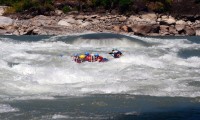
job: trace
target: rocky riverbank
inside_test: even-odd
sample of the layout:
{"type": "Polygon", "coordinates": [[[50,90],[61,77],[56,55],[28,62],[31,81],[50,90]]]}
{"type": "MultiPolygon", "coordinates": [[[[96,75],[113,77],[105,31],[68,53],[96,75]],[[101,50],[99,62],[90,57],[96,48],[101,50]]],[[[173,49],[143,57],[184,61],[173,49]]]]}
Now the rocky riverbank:
{"type": "Polygon", "coordinates": [[[40,15],[32,18],[26,19],[21,19],[5,16],[0,16],[0,34],[3,35],[58,35],[62,35],[74,33],[93,32],[106,32],[123,33],[127,33],[136,35],[147,36],[167,36],[165,35],[177,36],[181,35],[182,36],[187,35],[191,36],[196,35],[200,35],[200,19],[194,17],[194,19],[190,20],[186,18],[177,19],[169,15],[164,15],[152,13],[143,13],[136,15],[124,16],[126,15],[98,14],[94,14],[90,15],[74,13],[65,14],[60,11],[56,11],[57,14],[53,16],[46,16],[40,15]]]}

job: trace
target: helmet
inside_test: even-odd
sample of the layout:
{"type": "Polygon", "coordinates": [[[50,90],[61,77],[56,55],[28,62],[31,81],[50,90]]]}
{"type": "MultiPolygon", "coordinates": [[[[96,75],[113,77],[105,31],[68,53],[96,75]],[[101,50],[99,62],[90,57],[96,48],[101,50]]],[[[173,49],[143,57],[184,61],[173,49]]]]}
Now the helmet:
{"type": "Polygon", "coordinates": [[[100,55],[97,53],[93,56],[98,57],[100,55]]]}
{"type": "Polygon", "coordinates": [[[85,55],[88,56],[89,54],[89,52],[85,52],[85,55]]]}
{"type": "Polygon", "coordinates": [[[76,57],[79,55],[76,53],[73,55],[76,57]]]}
{"type": "Polygon", "coordinates": [[[85,57],[85,55],[80,55],[79,57],[80,59],[84,59],[85,57]]]}

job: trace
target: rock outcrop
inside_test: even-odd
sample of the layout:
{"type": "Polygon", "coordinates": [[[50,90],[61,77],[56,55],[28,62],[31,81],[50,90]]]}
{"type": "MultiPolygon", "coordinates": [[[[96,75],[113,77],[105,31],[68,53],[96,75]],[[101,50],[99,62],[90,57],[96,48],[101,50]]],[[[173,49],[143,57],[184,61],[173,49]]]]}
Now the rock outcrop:
{"type": "Polygon", "coordinates": [[[60,13],[58,10],[58,15],[52,16],[48,16],[40,15],[33,18],[28,19],[24,20],[12,19],[8,17],[0,16],[0,34],[28,35],[61,35],[75,33],[80,33],[89,31],[98,32],[113,32],[118,33],[123,32],[138,35],[147,36],[151,36],[158,35],[156,36],[171,35],[200,35],[200,20],[190,21],[186,19],[177,19],[171,16],[155,14],[156,13],[145,13],[138,15],[125,16],[123,15],[99,15],[95,14],[91,15],[77,14],[68,14],[60,13]]]}

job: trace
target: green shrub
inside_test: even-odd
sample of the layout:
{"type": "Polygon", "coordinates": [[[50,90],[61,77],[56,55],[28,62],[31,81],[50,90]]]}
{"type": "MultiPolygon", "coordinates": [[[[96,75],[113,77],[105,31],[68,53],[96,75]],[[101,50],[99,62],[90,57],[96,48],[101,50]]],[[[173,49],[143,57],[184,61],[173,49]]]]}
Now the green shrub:
{"type": "Polygon", "coordinates": [[[13,3],[12,6],[15,10],[17,12],[21,12],[25,10],[27,10],[34,6],[33,2],[30,0],[21,0],[21,1],[13,3]]]}
{"type": "Polygon", "coordinates": [[[22,2],[18,2],[18,3],[13,4],[13,8],[14,8],[16,12],[22,12],[23,10],[23,3],[22,2]]]}
{"type": "Polygon", "coordinates": [[[94,6],[98,7],[101,6],[105,8],[106,9],[110,9],[111,7],[112,2],[116,0],[93,0],[93,2],[94,6]]]}
{"type": "Polygon", "coordinates": [[[119,6],[128,6],[130,4],[132,4],[130,3],[134,0],[119,0],[119,6]]]}
{"type": "Polygon", "coordinates": [[[54,6],[50,5],[52,4],[46,3],[45,2],[44,7],[47,11],[53,11],[54,10],[54,6]]]}
{"type": "Polygon", "coordinates": [[[4,15],[16,13],[15,9],[13,7],[10,7],[6,8],[6,9],[4,13],[4,15]]]}
{"type": "Polygon", "coordinates": [[[121,13],[125,13],[125,12],[129,11],[130,7],[131,3],[132,5],[133,0],[119,0],[119,4],[118,2],[119,6],[119,9],[121,13]]]}
{"type": "Polygon", "coordinates": [[[160,2],[151,2],[148,4],[148,9],[151,11],[158,12],[162,12],[166,9],[164,9],[164,4],[160,2]]]}
{"type": "Polygon", "coordinates": [[[64,6],[62,10],[64,13],[70,12],[71,10],[69,6],[64,6]]]}

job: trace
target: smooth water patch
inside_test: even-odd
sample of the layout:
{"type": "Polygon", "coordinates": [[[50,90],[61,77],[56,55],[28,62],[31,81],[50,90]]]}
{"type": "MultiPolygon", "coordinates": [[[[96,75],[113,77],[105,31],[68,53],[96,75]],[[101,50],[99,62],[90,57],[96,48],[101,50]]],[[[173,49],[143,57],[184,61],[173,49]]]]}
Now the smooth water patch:
{"type": "Polygon", "coordinates": [[[47,35],[27,35],[19,36],[11,35],[7,35],[5,36],[1,36],[1,40],[3,38],[11,39],[16,41],[27,42],[35,42],[47,39],[51,38],[53,36],[47,35]]]}
{"type": "Polygon", "coordinates": [[[190,57],[200,57],[200,49],[185,49],[180,51],[179,51],[178,55],[183,58],[187,58],[186,59],[190,57]]]}
{"type": "Polygon", "coordinates": [[[113,95],[109,94],[105,95],[96,95],[77,97],[57,97],[51,100],[29,100],[23,101],[25,100],[11,101],[6,103],[10,105],[21,110],[10,113],[5,113],[1,114],[0,119],[14,119],[16,120],[35,119],[39,120],[46,119],[50,120],[55,119],[61,119],[80,120],[84,119],[91,120],[106,120],[111,119],[116,120],[124,120],[124,119],[128,120],[135,119],[144,120],[148,119],[149,120],[162,119],[169,120],[175,118],[178,120],[189,120],[187,119],[197,120],[200,116],[199,112],[200,110],[200,101],[199,103],[200,98],[195,98],[173,97],[159,97],[143,96],[121,95],[113,95]]]}

